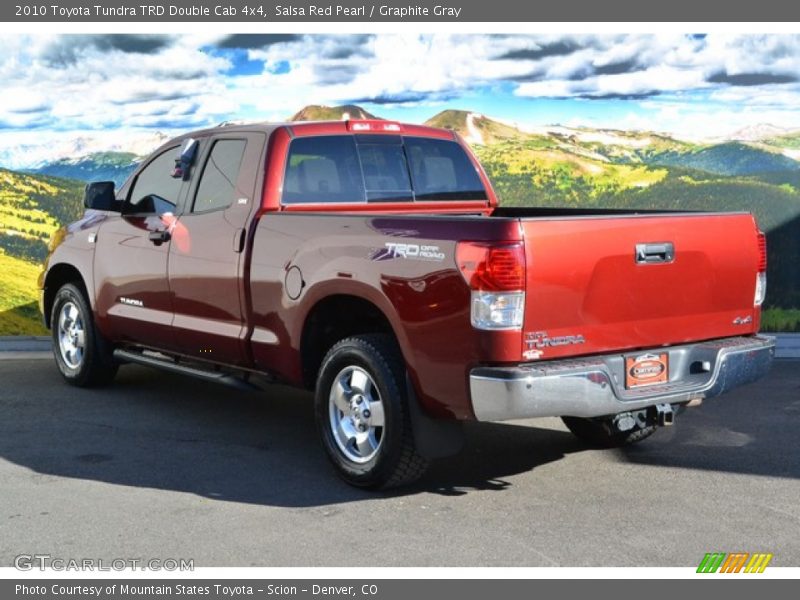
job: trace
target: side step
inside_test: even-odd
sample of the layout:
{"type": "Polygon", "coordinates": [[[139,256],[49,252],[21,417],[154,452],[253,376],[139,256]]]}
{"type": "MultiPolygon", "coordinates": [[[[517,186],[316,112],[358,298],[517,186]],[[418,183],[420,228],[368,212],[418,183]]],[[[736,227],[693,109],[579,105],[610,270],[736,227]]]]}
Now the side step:
{"type": "Polygon", "coordinates": [[[216,371],[185,365],[166,355],[155,356],[146,354],[140,351],[121,349],[115,349],[113,353],[114,358],[121,362],[129,362],[190,376],[210,382],[229,386],[244,391],[264,391],[264,388],[244,379],[244,378],[228,372],[216,371]]]}

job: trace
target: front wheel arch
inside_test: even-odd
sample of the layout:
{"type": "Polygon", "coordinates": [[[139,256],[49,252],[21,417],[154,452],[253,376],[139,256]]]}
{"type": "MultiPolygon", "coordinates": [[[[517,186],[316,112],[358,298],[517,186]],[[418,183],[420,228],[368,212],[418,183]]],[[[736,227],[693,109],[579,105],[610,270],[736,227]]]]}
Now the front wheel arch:
{"type": "Polygon", "coordinates": [[[65,285],[70,283],[76,286],[82,293],[91,307],[90,297],[84,278],[78,269],[72,265],[65,263],[59,263],[49,268],[44,281],[43,292],[43,303],[42,307],[45,326],[49,329],[53,326],[51,317],[52,313],[53,303],[57,293],[65,285]]]}

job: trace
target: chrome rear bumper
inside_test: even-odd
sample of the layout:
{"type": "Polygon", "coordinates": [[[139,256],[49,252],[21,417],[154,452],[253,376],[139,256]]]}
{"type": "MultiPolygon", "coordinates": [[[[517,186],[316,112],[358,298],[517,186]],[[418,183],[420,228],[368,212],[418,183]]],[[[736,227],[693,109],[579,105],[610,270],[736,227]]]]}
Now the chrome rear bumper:
{"type": "Polygon", "coordinates": [[[652,352],[669,353],[670,377],[667,383],[631,389],[624,388],[624,354],[607,355],[498,367],[480,367],[470,372],[470,390],[474,414],[479,421],[490,421],[555,416],[600,417],[666,403],[679,404],[695,399],[710,398],[763,377],[768,371],[774,355],[774,337],[758,336],[728,338],[686,345],[653,349],[652,352]]]}

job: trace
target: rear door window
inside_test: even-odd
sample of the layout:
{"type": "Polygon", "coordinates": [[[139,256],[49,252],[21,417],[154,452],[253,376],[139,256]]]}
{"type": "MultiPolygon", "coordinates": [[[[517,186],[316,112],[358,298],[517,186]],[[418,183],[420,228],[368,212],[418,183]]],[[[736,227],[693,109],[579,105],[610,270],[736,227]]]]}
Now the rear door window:
{"type": "Polygon", "coordinates": [[[485,200],[487,196],[475,167],[461,146],[454,141],[394,135],[362,134],[356,135],[311,136],[293,139],[290,146],[284,179],[282,203],[344,203],[428,200],[485,200]]]}

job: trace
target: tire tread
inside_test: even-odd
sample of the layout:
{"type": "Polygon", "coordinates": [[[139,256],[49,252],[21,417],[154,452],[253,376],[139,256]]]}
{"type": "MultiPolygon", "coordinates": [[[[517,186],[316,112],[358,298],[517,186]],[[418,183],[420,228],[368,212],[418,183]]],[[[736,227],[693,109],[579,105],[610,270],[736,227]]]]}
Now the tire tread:
{"type": "Polygon", "coordinates": [[[393,395],[406,400],[399,405],[402,421],[399,456],[395,465],[391,468],[391,472],[376,485],[368,485],[364,487],[376,487],[380,489],[389,489],[409,484],[421,477],[428,467],[429,461],[417,451],[412,429],[411,419],[405,387],[405,371],[404,360],[395,340],[388,334],[375,333],[352,336],[339,341],[330,349],[323,360],[322,365],[326,364],[328,360],[344,347],[353,345],[360,346],[372,359],[377,361],[386,372],[391,374],[390,385],[394,386],[393,395]]]}
{"type": "Polygon", "coordinates": [[[114,360],[111,345],[99,332],[94,321],[94,316],[84,290],[78,282],[68,282],[60,287],[55,295],[51,323],[52,330],[53,348],[59,370],[67,383],[79,387],[100,387],[109,384],[115,377],[119,365],[114,360]],[[57,310],[61,302],[61,298],[64,294],[71,296],[79,305],[85,324],[87,338],[86,351],[84,358],[86,362],[81,370],[75,374],[65,373],[61,365],[57,337],[57,310]]]}

